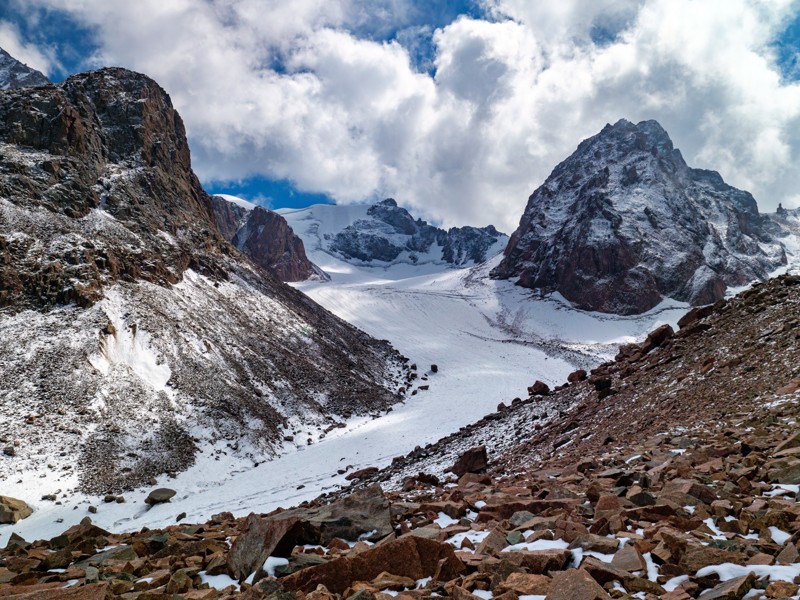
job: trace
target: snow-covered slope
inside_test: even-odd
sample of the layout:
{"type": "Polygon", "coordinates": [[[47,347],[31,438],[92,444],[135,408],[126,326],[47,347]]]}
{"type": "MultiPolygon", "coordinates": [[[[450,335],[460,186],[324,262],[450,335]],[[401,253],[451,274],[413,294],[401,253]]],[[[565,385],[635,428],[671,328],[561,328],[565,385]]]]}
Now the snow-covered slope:
{"type": "Polygon", "coordinates": [[[644,312],[668,297],[696,304],[710,303],[723,297],[726,287],[742,285],[755,279],[762,279],[786,262],[783,246],[766,231],[752,195],[727,185],[717,172],[689,168],[665,131],[654,120],[635,124],[622,120],[581,143],[573,155],[556,167],[544,184],[533,193],[499,267],[492,272],[494,277],[515,279],[519,285],[549,293],[557,291],[580,308],[627,314],[644,312]]]}
{"type": "Polygon", "coordinates": [[[14,58],[0,47],[0,90],[15,89],[26,87],[33,87],[46,85],[51,82],[40,72],[27,66],[14,58]]]}
{"type": "Polygon", "coordinates": [[[293,229],[303,228],[306,249],[319,249],[353,264],[362,266],[387,267],[396,264],[462,266],[478,264],[495,255],[505,247],[508,237],[498,232],[493,226],[452,228],[446,231],[432,226],[419,219],[415,219],[393,199],[387,199],[373,205],[352,205],[346,206],[316,205],[300,210],[284,209],[277,211],[288,220],[293,229]]]}

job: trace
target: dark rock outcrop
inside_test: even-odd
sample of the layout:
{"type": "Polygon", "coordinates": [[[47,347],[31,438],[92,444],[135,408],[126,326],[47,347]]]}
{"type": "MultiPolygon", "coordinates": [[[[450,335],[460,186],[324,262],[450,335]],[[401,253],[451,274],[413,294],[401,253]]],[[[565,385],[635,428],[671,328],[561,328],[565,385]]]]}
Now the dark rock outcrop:
{"type": "Polygon", "coordinates": [[[258,264],[282,281],[289,282],[304,281],[310,279],[328,279],[327,275],[307,258],[302,240],[296,236],[284,217],[274,212],[259,206],[250,209],[234,204],[219,196],[212,196],[217,224],[224,237],[258,264]]]}
{"type": "Polygon", "coordinates": [[[496,278],[518,278],[517,284],[546,293],[558,292],[580,309],[626,314],[642,313],[658,304],[665,296],[697,305],[711,303],[723,297],[727,287],[765,278],[770,272],[787,261],[782,246],[765,229],[752,195],[727,185],[717,172],[689,168],[665,131],[654,120],[635,124],[622,120],[581,143],[575,153],[555,168],[544,184],[532,194],[520,222],[505,251],[504,259],[491,275],[496,278]]]}
{"type": "Polygon", "coordinates": [[[16,59],[0,47],[0,90],[16,89],[28,87],[36,87],[49,85],[50,81],[39,71],[29,67],[16,59]]]}

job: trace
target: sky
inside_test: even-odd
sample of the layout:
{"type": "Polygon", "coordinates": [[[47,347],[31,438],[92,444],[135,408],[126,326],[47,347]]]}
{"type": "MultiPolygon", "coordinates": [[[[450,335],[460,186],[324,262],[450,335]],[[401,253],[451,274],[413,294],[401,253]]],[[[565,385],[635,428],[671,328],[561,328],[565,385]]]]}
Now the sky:
{"type": "Polygon", "coordinates": [[[0,0],[0,47],[57,82],[76,72],[106,66],[123,66],[149,75],[165,88],[185,121],[195,170],[208,191],[234,193],[274,208],[328,201],[339,203],[370,202],[391,196],[416,215],[444,226],[494,224],[508,233],[516,227],[529,195],[582,140],[623,117],[634,122],[655,118],[665,127],[690,166],[718,170],[729,184],[752,192],[763,211],[800,205],[800,0],[136,0],[0,0]]]}

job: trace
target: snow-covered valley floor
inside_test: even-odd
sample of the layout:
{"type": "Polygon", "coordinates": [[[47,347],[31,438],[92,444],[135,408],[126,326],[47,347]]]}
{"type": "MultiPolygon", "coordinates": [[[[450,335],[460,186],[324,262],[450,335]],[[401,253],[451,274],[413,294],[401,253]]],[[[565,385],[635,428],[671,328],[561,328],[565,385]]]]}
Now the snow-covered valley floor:
{"type": "Polygon", "coordinates": [[[97,525],[114,531],[170,525],[184,511],[188,522],[200,522],[225,509],[239,515],[293,505],[347,483],[338,469],[388,465],[392,458],[436,440],[494,411],[499,403],[526,396],[526,388],[539,378],[552,386],[563,382],[574,368],[590,367],[614,355],[618,344],[641,338],[660,323],[674,323],[686,310],[685,305],[669,302],[638,318],[591,314],[572,310],[557,299],[536,299],[511,283],[488,280],[487,274],[495,260],[473,269],[449,269],[439,265],[395,265],[388,269],[352,266],[322,251],[300,222],[293,227],[305,240],[310,259],[331,274],[331,281],[298,284],[299,288],[326,308],[374,336],[388,340],[418,366],[419,376],[411,390],[427,385],[381,418],[356,420],[309,445],[287,442],[284,455],[275,460],[255,466],[223,446],[202,452],[195,466],[173,479],[163,476],[158,485],[178,490],[171,503],[148,508],[143,502],[149,489],[126,494],[126,503],[103,503],[101,498],[75,495],[59,499],[61,505],[39,499],[53,489],[44,478],[40,486],[3,481],[0,494],[24,499],[36,509],[31,517],[13,526],[0,526],[0,546],[13,530],[27,539],[50,538],[86,516],[89,505],[97,506],[97,513],[89,515],[97,525]],[[428,373],[432,363],[439,367],[438,374],[428,373]]]}

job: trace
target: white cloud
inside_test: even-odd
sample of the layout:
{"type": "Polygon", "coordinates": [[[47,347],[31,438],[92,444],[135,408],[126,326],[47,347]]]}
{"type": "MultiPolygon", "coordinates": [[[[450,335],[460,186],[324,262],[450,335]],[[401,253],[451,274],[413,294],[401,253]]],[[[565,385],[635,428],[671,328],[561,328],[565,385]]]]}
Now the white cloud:
{"type": "Polygon", "coordinates": [[[55,50],[51,47],[40,47],[34,44],[26,43],[22,40],[18,29],[13,23],[0,19],[0,46],[13,57],[30,67],[46,75],[52,75],[60,66],[55,56],[55,50]]]}
{"type": "Polygon", "coordinates": [[[149,74],[168,90],[187,124],[197,173],[204,179],[237,179],[256,174],[293,180],[303,190],[328,193],[343,203],[389,196],[446,225],[494,223],[508,232],[515,227],[530,192],[586,137],[619,118],[660,120],[691,165],[719,170],[728,183],[753,191],[763,210],[794,203],[800,183],[800,85],[782,80],[770,45],[797,13],[797,3],[787,0],[562,0],[558,3],[517,0],[484,0],[492,20],[461,18],[433,33],[435,75],[417,72],[405,46],[358,37],[358,32],[380,33],[414,24],[421,5],[401,0],[298,0],[294,2],[247,0],[140,0],[134,3],[81,0],[16,0],[21,11],[39,5],[64,10],[97,33],[97,64],[120,64],[149,74]]]}

